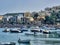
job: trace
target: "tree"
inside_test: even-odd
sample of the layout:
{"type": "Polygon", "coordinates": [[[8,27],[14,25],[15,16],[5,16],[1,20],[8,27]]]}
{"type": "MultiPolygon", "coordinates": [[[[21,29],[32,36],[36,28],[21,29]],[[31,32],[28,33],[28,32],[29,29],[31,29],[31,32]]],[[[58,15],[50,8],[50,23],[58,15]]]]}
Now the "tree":
{"type": "Polygon", "coordinates": [[[1,21],[0,19],[0,24],[3,23],[2,19],[1,21]]]}
{"type": "Polygon", "coordinates": [[[49,16],[45,16],[45,23],[50,24],[50,17],[49,16]]]}
{"type": "Polygon", "coordinates": [[[35,13],[33,18],[36,20],[38,16],[38,13],[35,13]]]}
{"type": "Polygon", "coordinates": [[[57,15],[57,14],[58,13],[54,12],[50,14],[52,15],[50,17],[51,21],[53,21],[54,25],[56,23],[57,15]]]}

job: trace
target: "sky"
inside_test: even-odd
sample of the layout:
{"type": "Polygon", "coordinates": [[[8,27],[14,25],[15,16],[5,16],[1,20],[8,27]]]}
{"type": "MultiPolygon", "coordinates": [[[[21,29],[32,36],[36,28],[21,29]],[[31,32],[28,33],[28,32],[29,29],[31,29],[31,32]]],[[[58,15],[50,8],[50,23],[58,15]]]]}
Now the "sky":
{"type": "Polygon", "coordinates": [[[0,0],[0,15],[2,15],[8,13],[15,13],[24,12],[28,12],[29,11],[30,12],[43,10],[47,7],[59,6],[60,4],[60,0],[0,0]]]}

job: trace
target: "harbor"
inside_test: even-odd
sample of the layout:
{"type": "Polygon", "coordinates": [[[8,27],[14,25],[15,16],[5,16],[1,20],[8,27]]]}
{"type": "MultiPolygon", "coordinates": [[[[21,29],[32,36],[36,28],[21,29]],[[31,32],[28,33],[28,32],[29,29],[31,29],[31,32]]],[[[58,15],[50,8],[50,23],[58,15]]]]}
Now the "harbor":
{"type": "Polygon", "coordinates": [[[60,45],[60,0],[0,0],[0,45],[60,45]]]}
{"type": "MultiPolygon", "coordinates": [[[[51,30],[51,29],[50,30],[47,30],[48,28],[46,28],[46,29],[44,28],[44,30],[41,28],[36,26],[36,27],[27,28],[25,27],[25,28],[0,28],[0,42],[2,42],[3,45],[5,42],[14,42],[15,43],[15,45],[41,45],[42,43],[43,45],[59,45],[60,44],[60,34],[59,33],[56,34],[56,32],[59,32],[60,30],[58,29],[57,30],[51,30]],[[49,33],[50,31],[51,33],[49,33]],[[36,31],[37,30],[37,31],[36,31]],[[22,32],[21,31],[22,31],[22,32]],[[44,32],[45,31],[45,32],[44,32]],[[47,32],[48,32],[48,33],[47,32]],[[54,32],[55,32],[55,33],[54,32]]],[[[10,43],[9,44],[7,43],[9,45],[10,43]]]]}

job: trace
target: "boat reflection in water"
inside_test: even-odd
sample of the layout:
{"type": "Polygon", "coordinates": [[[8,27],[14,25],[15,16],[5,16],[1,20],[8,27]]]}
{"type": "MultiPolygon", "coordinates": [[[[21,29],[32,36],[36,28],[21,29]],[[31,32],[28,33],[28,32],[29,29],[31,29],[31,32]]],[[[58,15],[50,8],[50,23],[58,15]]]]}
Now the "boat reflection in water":
{"type": "Polygon", "coordinates": [[[31,45],[38,45],[36,44],[41,45],[59,45],[60,43],[60,37],[58,35],[52,34],[42,34],[39,36],[34,36],[36,37],[32,40],[34,41],[31,41],[31,45]]]}

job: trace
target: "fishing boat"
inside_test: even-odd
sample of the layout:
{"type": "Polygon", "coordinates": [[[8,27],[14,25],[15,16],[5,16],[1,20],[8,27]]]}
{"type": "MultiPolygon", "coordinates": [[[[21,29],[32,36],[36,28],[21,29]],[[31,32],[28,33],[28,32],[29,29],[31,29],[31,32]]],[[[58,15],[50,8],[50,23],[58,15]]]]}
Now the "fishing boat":
{"type": "Polygon", "coordinates": [[[16,43],[14,42],[0,42],[0,45],[16,45],[16,43]]]}
{"type": "Polygon", "coordinates": [[[21,40],[19,37],[18,43],[30,43],[30,40],[26,39],[28,40],[21,40]]]}

